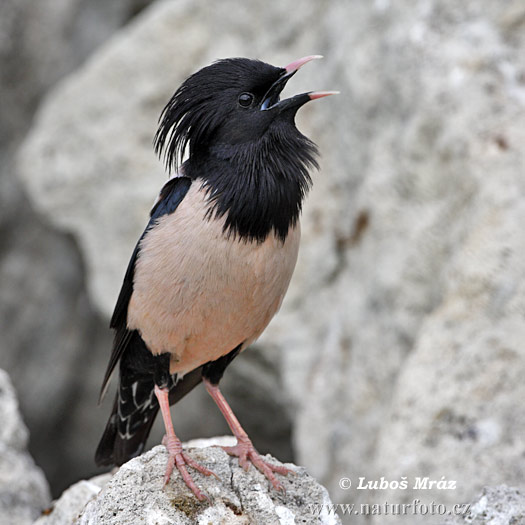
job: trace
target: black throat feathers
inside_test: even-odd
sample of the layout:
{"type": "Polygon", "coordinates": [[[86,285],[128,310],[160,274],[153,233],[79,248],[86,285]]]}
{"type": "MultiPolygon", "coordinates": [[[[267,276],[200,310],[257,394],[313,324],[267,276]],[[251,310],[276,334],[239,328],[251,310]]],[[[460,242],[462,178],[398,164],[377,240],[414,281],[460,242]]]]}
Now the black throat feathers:
{"type": "Polygon", "coordinates": [[[279,133],[270,131],[257,140],[238,144],[216,144],[206,151],[196,152],[184,164],[182,173],[194,180],[201,179],[207,191],[209,198],[208,218],[212,219],[225,216],[225,229],[227,233],[246,241],[263,242],[272,231],[284,242],[290,228],[296,224],[300,214],[303,200],[312,184],[308,169],[318,166],[316,161],[317,149],[314,143],[294,129],[279,133]]]}

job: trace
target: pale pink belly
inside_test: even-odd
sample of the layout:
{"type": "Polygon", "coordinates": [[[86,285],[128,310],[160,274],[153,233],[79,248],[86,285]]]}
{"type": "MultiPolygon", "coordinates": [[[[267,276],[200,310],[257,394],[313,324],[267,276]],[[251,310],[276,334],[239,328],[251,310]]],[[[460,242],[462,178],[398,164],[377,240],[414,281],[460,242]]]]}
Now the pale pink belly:
{"type": "Polygon", "coordinates": [[[300,233],[298,226],[290,232],[284,244],[271,234],[264,243],[249,243],[231,238],[227,239],[222,232],[223,220],[206,220],[202,214],[195,213],[194,209],[202,209],[203,193],[193,184],[184,200],[174,214],[162,218],[157,226],[148,234],[143,242],[135,270],[134,290],[128,310],[128,328],[139,330],[149,349],[156,354],[167,352],[172,354],[170,372],[186,373],[209,361],[217,359],[242,343],[248,344],[259,336],[278,309],[285,294],[296,262],[300,233]]]}

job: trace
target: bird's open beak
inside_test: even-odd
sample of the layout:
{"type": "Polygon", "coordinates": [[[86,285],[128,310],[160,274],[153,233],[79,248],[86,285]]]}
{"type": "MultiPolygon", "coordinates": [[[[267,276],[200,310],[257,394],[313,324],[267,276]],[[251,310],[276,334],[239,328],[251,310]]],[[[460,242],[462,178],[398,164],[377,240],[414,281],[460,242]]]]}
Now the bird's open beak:
{"type": "Polygon", "coordinates": [[[279,111],[293,107],[299,107],[308,101],[339,93],[336,91],[323,91],[303,93],[284,100],[280,101],[280,94],[288,81],[303,65],[313,60],[322,58],[322,55],[311,55],[299,59],[292,62],[283,68],[283,72],[279,78],[274,82],[264,96],[260,106],[261,110],[279,109],[279,111]]]}

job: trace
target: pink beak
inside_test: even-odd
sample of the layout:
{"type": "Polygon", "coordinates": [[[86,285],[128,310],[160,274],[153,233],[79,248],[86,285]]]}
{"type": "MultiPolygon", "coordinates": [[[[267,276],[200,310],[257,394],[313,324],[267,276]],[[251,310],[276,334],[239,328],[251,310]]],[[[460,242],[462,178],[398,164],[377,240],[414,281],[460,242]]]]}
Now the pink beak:
{"type": "Polygon", "coordinates": [[[331,95],[338,94],[338,91],[317,91],[305,93],[280,101],[279,96],[289,79],[305,64],[313,60],[322,58],[322,55],[311,55],[296,60],[287,65],[279,77],[270,87],[264,96],[260,108],[263,111],[278,107],[281,111],[288,108],[296,108],[295,111],[306,102],[331,95]]]}
{"type": "Polygon", "coordinates": [[[307,95],[310,97],[310,100],[313,100],[325,97],[327,96],[340,94],[340,92],[338,91],[316,91],[318,92],[313,91],[315,92],[311,92],[307,95]]]}
{"type": "MultiPolygon", "coordinates": [[[[320,59],[324,57],[321,55],[309,55],[296,60],[287,65],[284,69],[286,70],[288,75],[290,75],[294,73],[307,63],[313,60],[320,59]]],[[[332,95],[335,95],[341,93],[338,91],[319,91],[308,93],[310,100],[313,100],[321,98],[332,95]]]]}
{"type": "Polygon", "coordinates": [[[296,60],[287,65],[284,69],[286,69],[287,73],[291,73],[296,71],[300,69],[303,65],[313,60],[323,58],[323,56],[321,55],[311,55],[296,60]]]}

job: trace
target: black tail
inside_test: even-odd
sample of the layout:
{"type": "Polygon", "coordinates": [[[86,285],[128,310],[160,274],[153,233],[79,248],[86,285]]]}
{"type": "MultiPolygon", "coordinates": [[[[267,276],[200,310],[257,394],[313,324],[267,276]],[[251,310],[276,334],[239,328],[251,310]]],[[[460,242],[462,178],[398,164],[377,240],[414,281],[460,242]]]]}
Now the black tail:
{"type": "Polygon", "coordinates": [[[202,366],[180,378],[176,375],[170,376],[167,371],[169,367],[169,355],[152,356],[137,332],[133,332],[127,349],[120,361],[120,373],[118,389],[111,414],[95,455],[95,461],[98,466],[121,465],[130,459],[141,454],[144,448],[159,408],[154,391],[155,384],[168,387],[170,404],[176,403],[202,381],[202,366]]]}
{"type": "Polygon", "coordinates": [[[153,378],[149,381],[140,381],[136,377],[131,381],[126,377],[121,377],[118,391],[116,395],[111,414],[95,455],[95,461],[97,465],[121,465],[130,459],[141,454],[144,448],[152,426],[159,408],[154,392],[154,385],[153,378]]]}

